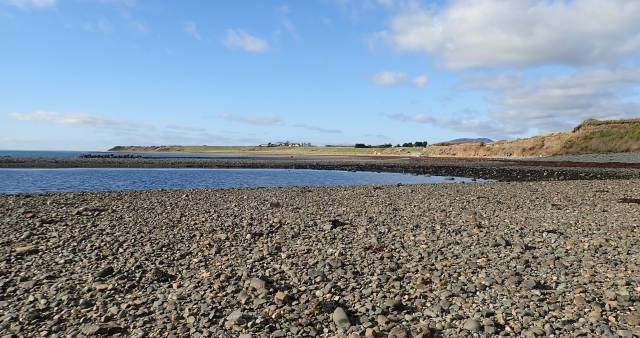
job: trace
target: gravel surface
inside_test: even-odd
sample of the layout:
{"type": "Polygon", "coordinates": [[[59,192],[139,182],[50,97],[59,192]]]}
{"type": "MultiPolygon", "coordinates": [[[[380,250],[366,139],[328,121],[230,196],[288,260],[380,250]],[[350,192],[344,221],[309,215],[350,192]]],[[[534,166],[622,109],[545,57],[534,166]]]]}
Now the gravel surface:
{"type": "Polygon", "coordinates": [[[634,180],[402,186],[369,186],[342,188],[285,188],[230,190],[165,191],[0,196],[0,330],[2,336],[37,337],[125,336],[130,337],[319,337],[540,336],[577,336],[630,337],[640,335],[640,181],[634,180]]]}
{"type": "Polygon", "coordinates": [[[618,153],[596,154],[570,155],[555,156],[543,157],[531,158],[527,158],[528,160],[549,161],[561,161],[584,162],[611,163],[611,162],[628,163],[640,163],[640,153],[636,152],[629,153],[618,153]]]}
{"type": "Polygon", "coordinates": [[[298,169],[342,170],[395,172],[488,179],[504,181],[515,181],[621,179],[640,178],[640,164],[624,163],[611,167],[598,163],[584,163],[495,159],[426,157],[418,158],[378,157],[345,157],[341,158],[316,156],[317,157],[299,157],[287,159],[257,159],[160,159],[138,158],[125,159],[117,158],[0,158],[0,168],[275,168],[298,169]]]}

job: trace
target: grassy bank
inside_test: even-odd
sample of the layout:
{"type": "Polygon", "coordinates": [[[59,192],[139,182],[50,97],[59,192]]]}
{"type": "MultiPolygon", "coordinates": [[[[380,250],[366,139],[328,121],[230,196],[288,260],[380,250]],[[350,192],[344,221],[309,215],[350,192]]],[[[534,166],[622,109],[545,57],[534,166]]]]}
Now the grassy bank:
{"type": "Polygon", "coordinates": [[[297,155],[345,155],[356,156],[360,155],[377,156],[442,156],[465,157],[524,157],[600,153],[619,153],[640,151],[640,119],[631,119],[627,120],[609,120],[605,121],[587,120],[571,131],[554,133],[528,138],[487,143],[472,143],[438,146],[416,147],[368,148],[342,147],[272,147],[238,146],[117,146],[109,151],[151,152],[183,152],[206,153],[237,153],[260,154],[297,155]]]}
{"type": "Polygon", "coordinates": [[[387,155],[403,155],[422,154],[425,148],[411,148],[407,147],[385,148],[366,148],[344,147],[267,147],[245,146],[152,146],[148,147],[138,146],[117,146],[109,150],[112,151],[143,152],[181,152],[204,153],[232,153],[294,155],[387,155]]]}
{"type": "Polygon", "coordinates": [[[613,153],[619,153],[640,151],[640,118],[631,120],[612,120],[606,121],[588,120],[568,132],[555,133],[528,138],[497,142],[489,144],[476,143],[445,146],[431,146],[424,152],[429,155],[448,156],[493,157],[521,157],[578,154],[613,153]]]}

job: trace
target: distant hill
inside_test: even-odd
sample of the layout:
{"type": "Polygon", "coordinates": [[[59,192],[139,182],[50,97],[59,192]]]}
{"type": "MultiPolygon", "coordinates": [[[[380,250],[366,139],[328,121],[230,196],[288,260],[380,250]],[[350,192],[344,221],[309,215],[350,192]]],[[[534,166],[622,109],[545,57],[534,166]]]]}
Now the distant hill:
{"type": "Polygon", "coordinates": [[[583,122],[571,131],[554,133],[528,138],[504,141],[497,141],[489,144],[473,143],[468,143],[453,145],[428,147],[425,154],[437,156],[458,156],[481,157],[485,156],[500,157],[510,157],[545,156],[571,154],[628,152],[640,151],[640,119],[612,120],[597,120],[591,119],[583,122]]]}
{"type": "Polygon", "coordinates": [[[487,138],[467,139],[457,139],[424,147],[361,148],[356,148],[352,146],[336,147],[266,147],[248,146],[242,147],[204,146],[114,146],[110,151],[152,152],[182,152],[251,153],[298,155],[302,154],[315,155],[363,155],[418,156],[422,155],[435,156],[474,157],[530,157],[573,154],[604,153],[640,152],[640,119],[612,120],[599,121],[590,119],[583,122],[571,131],[548,134],[534,137],[502,141],[493,141],[487,138]]]}
{"type": "Polygon", "coordinates": [[[438,146],[457,145],[457,144],[478,143],[485,143],[485,144],[494,142],[493,141],[493,140],[486,138],[459,138],[447,141],[433,144],[433,145],[438,146]]]}

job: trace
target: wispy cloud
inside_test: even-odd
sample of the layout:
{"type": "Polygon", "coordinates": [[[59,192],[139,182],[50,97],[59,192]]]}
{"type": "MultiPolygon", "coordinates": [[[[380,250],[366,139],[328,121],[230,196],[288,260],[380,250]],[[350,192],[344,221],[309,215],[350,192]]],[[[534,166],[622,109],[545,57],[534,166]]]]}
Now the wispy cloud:
{"type": "MultiPolygon", "coordinates": [[[[16,121],[46,123],[76,127],[82,129],[89,129],[108,134],[108,144],[101,143],[105,148],[118,144],[142,145],[201,144],[255,144],[265,141],[258,138],[249,138],[244,135],[240,137],[231,137],[213,133],[204,128],[169,124],[164,127],[159,127],[149,124],[136,123],[131,121],[116,119],[83,113],[62,113],[46,111],[36,111],[29,113],[8,113],[8,117],[16,121]]],[[[15,141],[7,139],[6,142],[15,141]]]]}
{"type": "Polygon", "coordinates": [[[55,7],[57,3],[57,0],[0,0],[0,4],[3,4],[16,7],[23,8],[35,8],[39,9],[55,7]]]}
{"type": "Polygon", "coordinates": [[[405,84],[408,78],[406,74],[400,72],[388,71],[384,71],[371,76],[371,82],[379,86],[395,86],[405,84]]]}
{"type": "Polygon", "coordinates": [[[129,26],[136,32],[142,34],[146,34],[150,32],[151,30],[150,26],[146,23],[134,19],[130,19],[129,26]]]}
{"type": "Polygon", "coordinates": [[[420,88],[424,88],[427,86],[428,82],[428,78],[426,75],[422,74],[417,76],[412,80],[412,85],[415,87],[420,88]]]}
{"type": "MultiPolygon", "coordinates": [[[[290,15],[293,12],[289,6],[283,4],[276,9],[277,14],[280,16],[280,26],[293,38],[297,40],[300,39],[300,34],[297,29],[295,25],[291,20],[290,15]]],[[[276,30],[276,35],[279,36],[280,29],[276,30]]]]}
{"type": "Polygon", "coordinates": [[[269,46],[267,41],[252,35],[242,30],[232,29],[227,29],[226,36],[224,40],[224,44],[229,48],[236,49],[240,49],[252,53],[262,53],[268,50],[269,46]]]}
{"type": "Polygon", "coordinates": [[[64,113],[45,111],[37,111],[30,113],[9,113],[8,116],[14,120],[23,121],[39,121],[48,122],[65,125],[74,125],[88,127],[96,129],[125,132],[128,131],[134,131],[142,129],[153,129],[153,126],[144,124],[134,123],[129,121],[106,118],[83,113],[64,113]]]}
{"type": "Polygon", "coordinates": [[[183,126],[175,125],[168,125],[165,127],[169,130],[180,132],[206,132],[206,129],[202,128],[192,127],[183,126]]]}
{"type": "Polygon", "coordinates": [[[297,124],[293,126],[299,128],[322,133],[334,134],[338,134],[342,133],[342,131],[338,129],[323,128],[323,127],[314,126],[306,124],[297,124]]]}
{"type": "Polygon", "coordinates": [[[406,74],[401,72],[391,71],[383,71],[373,75],[370,79],[371,82],[376,85],[385,87],[398,86],[409,84],[417,88],[425,88],[428,83],[428,77],[423,74],[418,75],[412,79],[406,74]]]}
{"type": "Polygon", "coordinates": [[[369,138],[373,138],[383,140],[388,140],[391,138],[386,135],[382,134],[365,134],[362,136],[369,138]]]}
{"type": "Polygon", "coordinates": [[[392,114],[385,114],[385,116],[391,119],[403,122],[429,123],[435,121],[435,120],[431,115],[421,114],[411,115],[399,113],[396,113],[392,114]]]}
{"type": "Polygon", "coordinates": [[[289,6],[285,4],[283,4],[279,6],[278,5],[277,12],[282,15],[287,15],[291,13],[291,10],[289,6]]]}
{"type": "Polygon", "coordinates": [[[473,133],[482,136],[496,136],[503,137],[519,135],[527,131],[526,127],[514,125],[506,125],[492,120],[480,119],[470,114],[459,116],[440,118],[425,114],[418,114],[414,115],[404,114],[385,114],[390,119],[402,122],[428,124],[441,128],[453,130],[460,132],[473,133]]]}
{"type": "Polygon", "coordinates": [[[241,123],[253,125],[260,125],[264,126],[277,124],[281,122],[281,118],[274,116],[244,116],[232,113],[223,113],[219,116],[228,120],[241,123]]]}
{"type": "Polygon", "coordinates": [[[112,32],[114,28],[112,23],[108,20],[104,19],[99,19],[99,20],[91,22],[86,22],[81,26],[85,31],[92,32],[107,33],[112,32]]]}
{"type": "Polygon", "coordinates": [[[195,22],[191,21],[186,21],[188,22],[185,22],[183,27],[184,31],[192,37],[197,40],[202,40],[202,38],[197,25],[195,22]]]}
{"type": "Polygon", "coordinates": [[[130,8],[134,7],[138,4],[138,0],[96,0],[100,3],[104,3],[103,4],[121,7],[126,8],[130,8]]]}

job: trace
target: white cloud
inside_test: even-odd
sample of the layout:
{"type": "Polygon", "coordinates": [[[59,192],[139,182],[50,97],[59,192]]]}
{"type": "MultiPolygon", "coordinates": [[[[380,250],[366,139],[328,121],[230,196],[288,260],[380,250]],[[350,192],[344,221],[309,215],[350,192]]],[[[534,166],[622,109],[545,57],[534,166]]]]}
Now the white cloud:
{"type": "Polygon", "coordinates": [[[192,37],[197,40],[202,40],[198,27],[196,23],[191,21],[188,21],[184,23],[184,28],[183,26],[184,31],[192,37]]]}
{"type": "Polygon", "coordinates": [[[497,136],[501,137],[518,135],[527,131],[527,127],[517,126],[508,127],[502,124],[487,119],[479,118],[470,114],[465,114],[461,116],[455,116],[443,118],[437,118],[433,116],[425,114],[407,115],[409,114],[387,114],[386,116],[390,119],[403,122],[427,124],[460,132],[469,132],[477,134],[481,136],[497,136]]]}
{"type": "Polygon", "coordinates": [[[581,70],[568,75],[542,76],[530,83],[526,82],[521,75],[500,75],[482,78],[477,76],[469,78],[460,88],[467,90],[482,90],[489,94],[489,109],[487,113],[473,112],[451,117],[443,118],[426,115],[387,114],[388,118],[404,122],[425,123],[462,132],[470,132],[483,136],[494,136],[503,137],[523,135],[533,129],[538,132],[544,132],[568,130],[587,118],[606,119],[615,119],[640,115],[640,103],[637,99],[637,91],[640,87],[640,69],[630,68],[616,68],[612,69],[599,69],[581,70]]]}
{"type": "Polygon", "coordinates": [[[206,132],[206,129],[202,128],[191,127],[176,125],[168,125],[167,124],[166,129],[178,132],[206,132]]]}
{"type": "Polygon", "coordinates": [[[21,8],[48,8],[56,6],[58,0],[0,0],[0,4],[4,4],[21,8]]]}
{"type": "Polygon", "coordinates": [[[134,123],[127,121],[105,118],[84,113],[62,113],[46,111],[37,111],[30,113],[9,113],[8,116],[14,120],[23,121],[39,121],[48,122],[65,125],[74,125],[106,130],[123,132],[126,131],[135,131],[141,128],[150,128],[152,126],[134,123]]]}
{"type": "Polygon", "coordinates": [[[371,79],[372,83],[381,86],[395,86],[404,84],[407,80],[407,75],[403,73],[399,72],[387,71],[383,71],[372,76],[371,79]]]}
{"type": "Polygon", "coordinates": [[[389,71],[383,71],[373,75],[369,80],[375,85],[388,87],[393,86],[397,86],[404,85],[409,83],[417,88],[425,88],[428,83],[428,79],[427,75],[422,74],[418,75],[412,79],[406,74],[401,72],[389,71]]]}
{"type": "Polygon", "coordinates": [[[412,80],[412,83],[415,87],[420,88],[424,88],[427,86],[428,82],[428,78],[426,75],[422,74],[423,75],[419,75],[412,80]]]}
{"type": "MultiPolygon", "coordinates": [[[[204,128],[176,125],[166,125],[163,129],[150,124],[143,124],[125,120],[120,120],[83,113],[62,113],[46,111],[37,111],[29,113],[8,113],[8,117],[16,121],[47,123],[70,126],[87,129],[101,133],[108,134],[107,143],[101,141],[102,146],[109,147],[119,144],[142,145],[193,144],[218,144],[259,143],[265,140],[244,137],[240,138],[233,138],[211,133],[204,128]]],[[[38,141],[41,147],[43,141],[38,141]]]]}
{"type": "Polygon", "coordinates": [[[388,29],[378,34],[400,51],[424,53],[436,56],[449,67],[453,69],[501,66],[515,66],[522,67],[549,64],[559,64],[575,66],[612,63],[639,52],[640,45],[640,0],[578,0],[574,1],[556,0],[531,0],[509,1],[481,0],[453,0],[446,5],[402,12],[391,19],[388,29]]]}
{"type": "Polygon", "coordinates": [[[224,41],[225,45],[230,48],[243,50],[247,52],[254,53],[261,53],[266,51],[269,47],[268,43],[264,40],[245,32],[241,30],[231,29],[227,29],[226,34],[224,41]]]}
{"type": "Polygon", "coordinates": [[[493,95],[491,101],[494,105],[490,117],[504,125],[511,126],[518,124],[546,131],[569,129],[586,118],[608,119],[625,117],[640,114],[640,103],[634,96],[634,89],[640,88],[640,69],[618,68],[616,69],[582,70],[570,75],[549,76],[541,77],[529,85],[524,80],[514,81],[512,85],[497,89],[493,86],[486,87],[493,95]]]}
{"type": "Polygon", "coordinates": [[[244,116],[232,113],[223,113],[219,116],[228,120],[252,125],[274,125],[280,123],[281,119],[275,116],[244,116]]]}
{"type": "Polygon", "coordinates": [[[325,128],[322,127],[305,124],[297,124],[293,126],[295,127],[302,128],[308,130],[323,133],[334,134],[338,134],[342,133],[342,131],[337,129],[325,128]]]}
{"type": "Polygon", "coordinates": [[[385,114],[388,118],[404,122],[429,123],[434,122],[435,118],[430,115],[423,114],[411,115],[397,113],[395,114],[385,114]]]}

